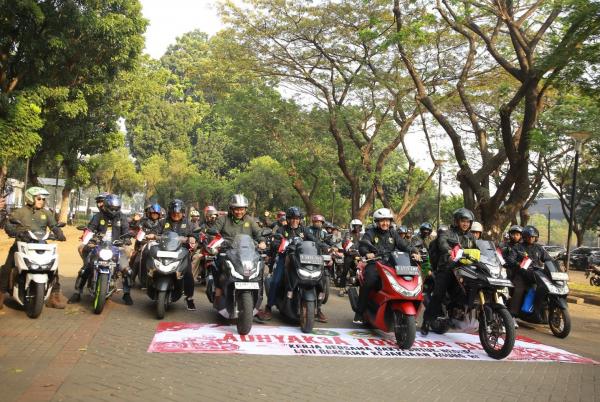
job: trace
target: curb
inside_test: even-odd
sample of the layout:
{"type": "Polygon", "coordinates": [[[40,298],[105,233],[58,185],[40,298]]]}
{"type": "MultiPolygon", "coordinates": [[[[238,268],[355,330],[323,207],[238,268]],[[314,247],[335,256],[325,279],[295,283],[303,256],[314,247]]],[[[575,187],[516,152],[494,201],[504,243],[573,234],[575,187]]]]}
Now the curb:
{"type": "Polygon", "coordinates": [[[567,296],[567,301],[570,303],[580,304],[583,303],[579,300],[583,300],[584,303],[593,305],[600,306],[600,296],[586,294],[586,293],[575,292],[571,292],[569,296],[567,296]]]}

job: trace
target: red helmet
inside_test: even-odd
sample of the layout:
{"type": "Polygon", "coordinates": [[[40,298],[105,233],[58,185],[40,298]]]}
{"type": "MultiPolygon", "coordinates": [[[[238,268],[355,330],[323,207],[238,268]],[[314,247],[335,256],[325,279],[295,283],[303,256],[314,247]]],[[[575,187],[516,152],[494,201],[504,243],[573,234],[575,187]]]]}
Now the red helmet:
{"type": "Polygon", "coordinates": [[[324,217],[321,215],[316,214],[318,215],[312,215],[311,221],[314,222],[320,221],[324,223],[325,221],[324,217]]]}
{"type": "Polygon", "coordinates": [[[217,209],[213,206],[210,205],[205,207],[204,212],[205,217],[208,217],[212,215],[218,215],[218,213],[217,209]]]}
{"type": "Polygon", "coordinates": [[[281,217],[285,217],[286,215],[285,211],[278,211],[277,214],[277,219],[280,219],[281,217]]]}

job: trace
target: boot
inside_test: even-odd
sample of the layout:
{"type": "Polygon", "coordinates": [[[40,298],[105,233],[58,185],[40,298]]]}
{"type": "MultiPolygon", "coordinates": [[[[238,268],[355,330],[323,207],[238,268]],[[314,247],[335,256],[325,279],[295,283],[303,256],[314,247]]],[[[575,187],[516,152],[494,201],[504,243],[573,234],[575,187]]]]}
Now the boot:
{"type": "Polygon", "coordinates": [[[64,297],[64,296],[61,295],[60,291],[53,291],[50,295],[49,299],[46,303],[46,307],[51,308],[61,309],[65,309],[66,305],[66,301],[64,297]]]}
{"type": "Polygon", "coordinates": [[[68,304],[72,304],[77,303],[81,300],[81,296],[80,292],[76,292],[69,298],[68,303],[68,304]]]}
{"type": "Polygon", "coordinates": [[[316,312],[315,317],[316,321],[323,323],[327,323],[328,321],[327,317],[324,314],[321,309],[318,309],[317,314],[316,312]]]}
{"type": "Polygon", "coordinates": [[[4,291],[0,291],[0,310],[3,309],[4,303],[4,296],[5,298],[4,293],[5,293],[4,291]]]}

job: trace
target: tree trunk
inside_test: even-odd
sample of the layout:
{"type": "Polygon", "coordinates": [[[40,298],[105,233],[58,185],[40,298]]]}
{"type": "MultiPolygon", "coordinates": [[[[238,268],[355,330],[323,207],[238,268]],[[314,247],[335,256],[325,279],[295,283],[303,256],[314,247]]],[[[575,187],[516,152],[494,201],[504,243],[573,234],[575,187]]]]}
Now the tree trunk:
{"type": "Polygon", "coordinates": [[[576,245],[577,247],[581,247],[583,243],[584,239],[585,231],[587,230],[583,229],[577,230],[574,228],[573,229],[573,233],[575,234],[576,238],[576,245]]]}
{"type": "Polygon", "coordinates": [[[60,212],[58,220],[60,222],[67,222],[69,211],[71,189],[73,189],[65,183],[65,187],[63,188],[61,193],[62,197],[60,205],[60,212]]]}

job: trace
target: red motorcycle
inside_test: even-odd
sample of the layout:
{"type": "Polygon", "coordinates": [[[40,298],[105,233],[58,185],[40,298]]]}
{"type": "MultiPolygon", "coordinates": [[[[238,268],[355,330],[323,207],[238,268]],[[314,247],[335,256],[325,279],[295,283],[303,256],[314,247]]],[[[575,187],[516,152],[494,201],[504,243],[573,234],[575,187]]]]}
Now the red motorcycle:
{"type": "MultiPolygon", "coordinates": [[[[416,316],[423,299],[421,271],[419,265],[412,265],[409,253],[395,251],[387,255],[369,260],[364,259],[358,264],[357,271],[359,282],[362,286],[364,282],[364,271],[368,262],[376,260],[376,268],[379,274],[381,282],[381,289],[371,291],[367,308],[364,314],[364,319],[374,327],[387,332],[394,332],[398,346],[402,349],[408,349],[413,345],[416,334],[416,316]]],[[[350,304],[355,312],[358,304],[358,287],[351,287],[348,292],[350,304]]]]}

